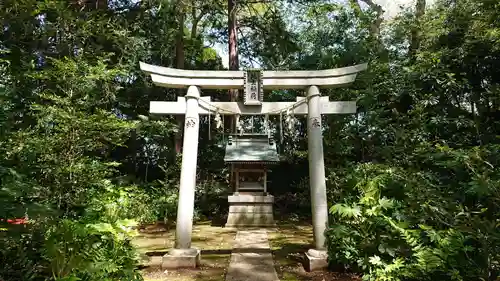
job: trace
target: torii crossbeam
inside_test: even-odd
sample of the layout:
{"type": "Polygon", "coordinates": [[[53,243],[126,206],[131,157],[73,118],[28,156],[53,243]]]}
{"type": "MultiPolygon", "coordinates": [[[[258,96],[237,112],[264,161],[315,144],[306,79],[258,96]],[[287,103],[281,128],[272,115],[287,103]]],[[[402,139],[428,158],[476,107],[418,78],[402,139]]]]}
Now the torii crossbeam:
{"type": "Polygon", "coordinates": [[[163,259],[163,267],[176,267],[197,266],[199,262],[199,251],[191,247],[191,240],[194,205],[199,127],[199,115],[215,114],[218,109],[220,114],[251,115],[277,115],[284,110],[292,108],[295,115],[308,115],[307,127],[308,137],[308,152],[311,198],[313,219],[314,244],[315,248],[308,251],[306,255],[308,262],[306,269],[313,270],[326,267],[325,233],[328,222],[328,215],[321,121],[321,114],[348,114],[357,112],[355,101],[329,101],[328,97],[321,97],[319,89],[344,87],[354,82],[358,73],[366,69],[368,64],[363,64],[341,68],[324,70],[304,71],[221,71],[181,70],[140,63],[141,70],[149,74],[156,85],[171,88],[188,88],[186,97],[180,97],[175,101],[150,101],[150,112],[156,114],[185,115],[186,119],[185,125],[177,218],[175,247],[163,259]],[[212,102],[209,97],[200,97],[200,89],[245,89],[245,102],[212,102]],[[298,97],[296,102],[262,102],[262,91],[275,89],[305,89],[307,97],[298,97]]]}
{"type": "MultiPolygon", "coordinates": [[[[198,114],[203,115],[209,115],[217,113],[214,108],[220,109],[220,114],[227,114],[248,115],[278,115],[285,110],[289,108],[293,108],[293,114],[298,115],[308,115],[307,100],[303,97],[297,97],[297,102],[262,102],[260,106],[247,106],[242,102],[211,102],[210,97],[201,97],[200,100],[204,102],[199,103],[198,114]]],[[[186,114],[186,97],[178,97],[177,102],[154,101],[150,102],[150,113],[157,114],[182,115],[186,114]]],[[[356,103],[353,101],[334,101],[330,102],[328,97],[320,97],[321,110],[321,114],[347,114],[356,112],[356,103]]]]}

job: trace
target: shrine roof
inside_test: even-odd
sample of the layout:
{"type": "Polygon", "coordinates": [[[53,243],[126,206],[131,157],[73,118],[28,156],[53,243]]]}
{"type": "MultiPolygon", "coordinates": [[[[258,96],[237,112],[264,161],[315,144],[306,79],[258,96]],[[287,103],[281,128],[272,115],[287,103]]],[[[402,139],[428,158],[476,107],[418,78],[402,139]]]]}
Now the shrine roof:
{"type": "Polygon", "coordinates": [[[232,141],[228,141],[226,147],[224,160],[225,162],[240,163],[244,162],[257,163],[272,163],[279,162],[279,157],[277,150],[276,143],[270,142],[267,135],[244,135],[233,137],[232,141]]]}

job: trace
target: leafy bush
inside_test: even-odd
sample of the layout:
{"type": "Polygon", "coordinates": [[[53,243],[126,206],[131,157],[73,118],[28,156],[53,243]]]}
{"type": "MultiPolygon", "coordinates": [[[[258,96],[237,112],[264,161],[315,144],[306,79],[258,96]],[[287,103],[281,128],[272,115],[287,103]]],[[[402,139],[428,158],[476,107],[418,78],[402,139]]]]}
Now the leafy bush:
{"type": "Polygon", "coordinates": [[[177,212],[178,189],[176,188],[159,187],[154,189],[156,190],[149,196],[155,196],[152,198],[151,207],[155,214],[157,219],[162,218],[165,224],[169,221],[175,221],[177,212]]]}
{"type": "Polygon", "coordinates": [[[45,257],[48,262],[51,273],[55,280],[104,280],[108,281],[117,280],[143,280],[139,273],[135,268],[135,264],[138,262],[138,257],[130,243],[130,238],[132,233],[131,226],[135,225],[130,221],[118,221],[114,223],[107,223],[85,224],[68,220],[63,220],[56,226],[52,227],[46,232],[45,257]]]}
{"type": "Polygon", "coordinates": [[[275,209],[277,213],[285,219],[293,221],[304,220],[310,219],[311,215],[311,206],[309,186],[309,179],[310,178],[306,177],[299,180],[290,189],[296,191],[287,192],[280,194],[275,195],[275,209]]]}
{"type": "Polygon", "coordinates": [[[87,215],[95,219],[103,219],[107,221],[113,222],[120,219],[132,219],[136,220],[140,223],[146,223],[155,222],[159,216],[159,208],[154,191],[149,193],[148,193],[136,186],[129,186],[121,187],[113,185],[110,180],[105,180],[103,183],[106,192],[99,196],[92,196],[92,200],[87,210],[87,215]]]}
{"type": "Polygon", "coordinates": [[[395,167],[379,164],[361,164],[351,170],[349,178],[344,181],[347,200],[331,207],[330,212],[333,216],[332,224],[328,232],[328,246],[331,263],[349,270],[364,273],[364,280],[495,280],[499,275],[499,264],[500,236],[496,223],[498,219],[500,171],[498,167],[498,146],[456,150],[440,146],[433,148],[421,148],[410,163],[405,167],[395,167]]]}
{"type": "Polygon", "coordinates": [[[1,242],[0,259],[3,265],[0,269],[0,280],[100,280],[112,281],[125,280],[143,280],[137,269],[138,256],[130,241],[135,232],[132,228],[136,224],[129,220],[119,220],[113,223],[87,223],[66,219],[58,221],[39,223],[31,222],[26,225],[15,225],[4,228],[0,234],[2,238],[1,242]]]}
{"type": "Polygon", "coordinates": [[[134,188],[111,184],[117,178],[117,168],[120,164],[107,157],[114,147],[121,146],[137,123],[124,120],[112,112],[99,106],[109,102],[109,98],[117,88],[116,77],[123,73],[119,68],[108,68],[103,58],[92,64],[80,57],[74,59],[50,60],[51,66],[29,76],[40,84],[36,91],[36,97],[27,105],[30,109],[22,118],[28,125],[22,130],[12,130],[5,138],[2,134],[0,151],[3,156],[0,160],[0,191],[2,206],[0,218],[4,219],[26,217],[30,220],[26,226],[6,225],[2,229],[0,280],[137,280],[141,278],[137,271],[137,261],[130,239],[131,219],[148,220],[152,215],[147,206],[147,194],[134,188]],[[57,89],[49,88],[51,84],[58,85],[57,89]]]}
{"type": "Polygon", "coordinates": [[[40,276],[43,276],[43,268],[40,261],[43,261],[42,254],[39,249],[43,248],[44,242],[43,236],[40,232],[34,231],[24,225],[10,226],[6,225],[2,225],[0,232],[0,264],[3,264],[0,268],[0,280],[24,280],[28,281],[35,280],[43,280],[40,276]]]}
{"type": "Polygon", "coordinates": [[[228,208],[227,199],[228,191],[227,186],[217,181],[213,180],[205,180],[197,184],[196,191],[196,203],[195,218],[201,219],[201,216],[208,218],[212,218],[220,216],[228,212],[228,208]]]}

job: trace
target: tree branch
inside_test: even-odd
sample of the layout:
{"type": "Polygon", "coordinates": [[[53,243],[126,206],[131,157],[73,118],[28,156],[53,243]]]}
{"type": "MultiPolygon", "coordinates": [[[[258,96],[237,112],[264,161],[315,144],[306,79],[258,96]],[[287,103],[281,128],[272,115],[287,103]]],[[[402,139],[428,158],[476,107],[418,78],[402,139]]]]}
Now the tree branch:
{"type": "Polygon", "coordinates": [[[412,28],[411,33],[411,41],[408,52],[411,60],[415,60],[416,53],[420,46],[420,20],[422,16],[423,16],[425,12],[426,2],[425,0],[417,0],[415,8],[416,8],[415,15],[415,26],[412,28]]]}
{"type": "Polygon", "coordinates": [[[373,10],[376,12],[377,17],[373,23],[371,25],[371,33],[377,38],[379,37],[380,33],[380,27],[383,21],[383,17],[382,17],[385,11],[383,10],[382,6],[375,3],[371,0],[360,0],[362,1],[366,4],[373,10]]]}

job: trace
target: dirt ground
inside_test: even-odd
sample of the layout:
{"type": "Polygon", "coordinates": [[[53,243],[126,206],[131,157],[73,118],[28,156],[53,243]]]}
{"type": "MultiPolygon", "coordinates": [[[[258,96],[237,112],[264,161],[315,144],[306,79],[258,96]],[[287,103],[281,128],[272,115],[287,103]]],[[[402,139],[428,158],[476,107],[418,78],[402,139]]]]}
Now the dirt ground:
{"type": "MultiPolygon", "coordinates": [[[[193,228],[193,247],[201,249],[201,267],[196,269],[160,270],[161,258],[173,246],[175,235],[175,228],[157,225],[147,227],[134,241],[143,258],[143,265],[142,272],[146,281],[224,281],[230,258],[231,251],[236,232],[234,229],[229,229],[219,226],[214,226],[209,222],[197,223],[193,228]]],[[[276,270],[281,281],[359,281],[359,277],[331,272],[318,272],[310,273],[303,270],[302,261],[304,252],[308,250],[312,241],[312,227],[308,225],[284,224],[269,230],[269,239],[274,259],[276,270]]]]}

